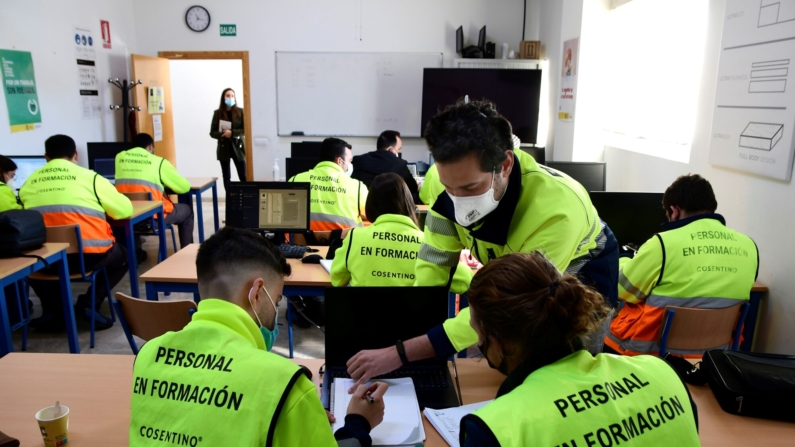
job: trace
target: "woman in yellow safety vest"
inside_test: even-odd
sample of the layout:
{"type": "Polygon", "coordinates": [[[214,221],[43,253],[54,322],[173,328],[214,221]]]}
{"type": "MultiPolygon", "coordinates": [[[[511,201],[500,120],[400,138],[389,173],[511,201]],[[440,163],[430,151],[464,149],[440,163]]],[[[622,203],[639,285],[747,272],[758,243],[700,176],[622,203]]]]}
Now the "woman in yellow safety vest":
{"type": "Polygon", "coordinates": [[[15,209],[21,209],[22,207],[18,202],[15,192],[15,186],[14,181],[16,173],[17,167],[16,163],[10,158],[0,155],[0,212],[15,209]]]}
{"type": "Polygon", "coordinates": [[[622,357],[609,354],[593,355],[583,349],[582,336],[596,330],[606,312],[603,297],[571,275],[561,276],[556,267],[539,252],[510,254],[491,261],[475,275],[468,293],[471,312],[470,323],[477,333],[479,346],[490,366],[507,375],[494,401],[464,417],[461,423],[460,442],[462,446],[588,445],[669,446],[687,447],[699,445],[696,408],[679,376],[663,360],[653,356],[622,357]]]}
{"type": "MultiPolygon", "coordinates": [[[[350,229],[342,245],[336,252],[331,269],[331,281],[334,286],[413,286],[415,279],[415,264],[423,239],[423,233],[418,227],[414,203],[410,192],[405,182],[399,175],[392,173],[384,173],[375,177],[370,187],[365,206],[365,214],[374,223],[367,227],[350,229]]],[[[473,276],[471,268],[460,262],[448,286],[456,293],[465,292],[473,276]]]]}

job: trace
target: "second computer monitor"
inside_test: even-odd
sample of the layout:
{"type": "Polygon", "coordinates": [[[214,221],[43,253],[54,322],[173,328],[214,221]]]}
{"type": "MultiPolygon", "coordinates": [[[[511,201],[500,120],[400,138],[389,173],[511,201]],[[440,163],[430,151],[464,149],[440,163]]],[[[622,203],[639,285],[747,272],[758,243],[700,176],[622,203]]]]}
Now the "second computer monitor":
{"type": "Polygon", "coordinates": [[[668,220],[662,205],[663,193],[633,192],[590,192],[590,198],[601,219],[611,228],[619,244],[638,248],[655,234],[663,230],[662,225],[668,220]]]}
{"type": "Polygon", "coordinates": [[[557,162],[551,161],[545,164],[549,167],[564,173],[568,175],[585,187],[586,191],[605,191],[606,187],[606,163],[602,162],[557,162]]]}
{"type": "Polygon", "coordinates": [[[310,220],[310,183],[288,182],[231,182],[227,190],[226,215],[226,226],[254,230],[264,230],[274,232],[301,232],[309,230],[310,220]]]}
{"type": "Polygon", "coordinates": [[[10,158],[17,166],[15,181],[16,189],[19,190],[24,184],[29,176],[35,171],[44,166],[47,162],[44,156],[27,156],[9,155],[8,158],[10,158]]]}

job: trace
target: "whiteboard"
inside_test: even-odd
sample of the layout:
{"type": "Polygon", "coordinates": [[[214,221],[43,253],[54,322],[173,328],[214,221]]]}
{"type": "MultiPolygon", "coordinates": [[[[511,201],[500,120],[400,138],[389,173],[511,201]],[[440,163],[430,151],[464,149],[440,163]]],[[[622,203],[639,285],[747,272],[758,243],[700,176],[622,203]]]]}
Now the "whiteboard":
{"type": "Polygon", "coordinates": [[[395,130],[407,137],[421,137],[421,117],[423,68],[442,68],[443,58],[442,53],[338,53],[276,52],[277,108],[278,136],[288,136],[297,131],[309,136],[378,136],[383,130],[395,130]]]}

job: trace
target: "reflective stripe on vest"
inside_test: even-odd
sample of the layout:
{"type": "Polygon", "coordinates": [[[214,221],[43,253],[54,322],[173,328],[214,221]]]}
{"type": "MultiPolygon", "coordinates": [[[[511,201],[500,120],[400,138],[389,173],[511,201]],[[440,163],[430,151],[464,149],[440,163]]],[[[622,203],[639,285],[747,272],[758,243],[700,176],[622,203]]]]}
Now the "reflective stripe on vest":
{"type": "MultiPolygon", "coordinates": [[[[660,279],[652,272],[646,273],[629,261],[619,274],[619,284],[625,295],[640,300],[635,304],[628,302],[611,323],[611,330],[604,343],[622,354],[659,353],[658,340],[666,306],[691,308],[714,309],[728,308],[748,300],[756,274],[758,262],[756,246],[750,238],[726,227],[718,219],[702,218],[676,229],[669,230],[659,234],[659,244],[649,242],[649,247],[662,246],[662,251],[658,251],[659,261],[655,258],[647,258],[651,261],[641,265],[652,265],[661,270],[660,279]],[[639,284],[654,275],[655,285],[648,295],[632,282],[633,274],[639,284]]],[[[669,349],[673,354],[699,354],[704,351],[669,349]]],[[[716,348],[730,346],[730,334],[725,344],[716,348]]]]}
{"type": "MultiPolygon", "coordinates": [[[[503,447],[524,446],[668,446],[687,447],[700,445],[693,412],[687,391],[676,373],[661,360],[652,356],[624,357],[601,354],[595,357],[582,350],[550,365],[540,368],[529,375],[521,385],[465,418],[461,425],[467,420],[482,419],[503,447]]],[[[461,441],[462,446],[467,433],[462,428],[461,441]]]]}
{"type": "Polygon", "coordinates": [[[153,201],[163,201],[164,214],[167,215],[173,211],[174,205],[164,192],[165,188],[162,182],[160,169],[164,160],[163,158],[153,154],[142,148],[136,148],[120,152],[115,158],[115,185],[118,192],[125,193],[132,193],[139,192],[150,193],[153,201]]]}
{"type": "Polygon", "coordinates": [[[54,159],[30,175],[20,191],[20,195],[26,208],[39,211],[42,215],[46,226],[79,225],[83,242],[83,252],[89,254],[100,254],[108,251],[115,240],[111,228],[107,222],[105,210],[98,201],[94,188],[94,181],[97,174],[64,159],[54,159]]]}
{"type": "Polygon", "coordinates": [[[290,179],[291,182],[307,182],[311,183],[310,218],[310,229],[314,231],[325,231],[361,227],[362,221],[360,208],[364,205],[367,196],[360,193],[361,182],[347,176],[338,165],[332,162],[320,162],[312,170],[298,174],[290,179]]]}

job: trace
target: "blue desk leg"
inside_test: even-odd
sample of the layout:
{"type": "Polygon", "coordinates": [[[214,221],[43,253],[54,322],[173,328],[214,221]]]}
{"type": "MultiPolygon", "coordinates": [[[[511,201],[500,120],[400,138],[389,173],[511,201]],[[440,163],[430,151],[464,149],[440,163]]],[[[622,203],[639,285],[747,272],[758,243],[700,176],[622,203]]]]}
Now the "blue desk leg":
{"type": "Polygon", "coordinates": [[[127,220],[124,228],[128,261],[129,275],[130,279],[131,295],[136,298],[140,297],[138,284],[137,263],[136,248],[134,238],[133,223],[129,220],[127,220]]]}
{"type": "Polygon", "coordinates": [[[761,304],[762,292],[751,292],[749,303],[749,307],[744,326],[743,333],[743,341],[740,347],[741,351],[751,352],[753,345],[753,341],[759,310],[761,304]]]}
{"type": "MultiPolygon", "coordinates": [[[[5,286],[0,286],[0,358],[13,351],[13,346],[11,332],[11,326],[6,304],[6,299],[4,291],[5,286]]],[[[23,303],[23,305],[27,305],[27,303],[23,303]]]]}
{"type": "Polygon", "coordinates": [[[215,232],[219,232],[219,223],[218,202],[217,185],[217,181],[213,183],[212,188],[213,205],[214,221],[215,232]]]}
{"type": "MultiPolygon", "coordinates": [[[[158,216],[157,223],[158,221],[159,243],[159,248],[161,255],[160,260],[166,260],[168,256],[167,251],[166,235],[165,230],[165,226],[164,219],[165,221],[165,216],[162,206],[160,210],[157,214],[158,216]]],[[[137,283],[137,276],[136,281],[137,283]]]]}
{"type": "Polygon", "coordinates": [[[146,299],[152,301],[158,301],[159,299],[158,293],[153,282],[145,282],[146,295],[146,299]]]}
{"type": "MultiPolygon", "coordinates": [[[[65,250],[60,253],[60,258],[57,263],[58,267],[59,282],[61,293],[64,318],[69,347],[71,353],[76,354],[80,352],[76,327],[75,317],[71,291],[70,277],[65,250]]],[[[108,297],[109,301],[113,297],[108,297]]],[[[23,305],[27,305],[25,302],[23,305]]]]}
{"type": "Polygon", "coordinates": [[[204,241],[204,229],[203,210],[203,206],[201,198],[201,190],[196,190],[191,192],[195,195],[196,205],[196,214],[198,226],[199,239],[200,243],[204,241]]]}

